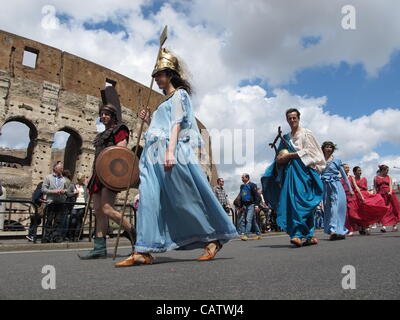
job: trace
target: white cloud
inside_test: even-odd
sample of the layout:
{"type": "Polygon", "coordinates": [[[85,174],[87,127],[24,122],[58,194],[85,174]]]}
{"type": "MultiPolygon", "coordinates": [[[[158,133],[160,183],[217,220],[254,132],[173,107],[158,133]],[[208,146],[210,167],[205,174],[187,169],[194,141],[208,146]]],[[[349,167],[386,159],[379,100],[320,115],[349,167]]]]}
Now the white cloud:
{"type": "MultiPolygon", "coordinates": [[[[365,173],[371,181],[378,165],[387,162],[393,167],[396,163],[400,166],[400,157],[381,157],[373,150],[385,141],[400,145],[400,131],[395,128],[400,121],[400,110],[396,109],[378,110],[371,115],[366,115],[357,119],[344,118],[336,115],[331,115],[324,110],[324,106],[327,102],[327,97],[311,98],[292,95],[284,90],[275,90],[273,97],[267,97],[267,92],[259,86],[249,86],[241,88],[229,87],[221,88],[218,93],[205,95],[201,101],[197,114],[207,128],[223,130],[228,128],[232,130],[254,128],[255,137],[255,145],[246,148],[255,148],[255,158],[244,166],[240,165],[219,165],[220,175],[224,177],[232,197],[235,192],[233,187],[240,182],[240,175],[244,172],[249,173],[255,182],[259,183],[260,177],[268,165],[273,160],[274,152],[267,145],[275,139],[278,126],[282,126],[283,132],[288,132],[289,128],[285,119],[285,110],[294,106],[301,110],[301,125],[312,130],[320,143],[327,140],[333,141],[338,145],[339,149],[335,155],[352,166],[359,165],[365,167],[365,173]],[[218,110],[211,113],[210,110],[218,110]]],[[[394,172],[396,179],[400,179],[400,172],[394,172]]]]}
{"type": "Polygon", "coordinates": [[[55,133],[54,137],[54,141],[52,147],[52,149],[64,149],[66,146],[68,139],[70,136],[70,134],[66,132],[62,131],[59,131],[55,133]]]}
{"type": "Polygon", "coordinates": [[[352,64],[362,63],[369,75],[374,76],[388,63],[392,54],[400,48],[400,40],[397,35],[400,28],[397,12],[400,8],[400,3],[395,0],[368,1],[364,0],[353,0],[352,5],[356,8],[357,30],[345,31],[341,25],[342,16],[341,9],[349,1],[339,0],[303,0],[300,6],[296,0],[279,1],[254,0],[250,2],[243,0],[195,0],[189,3],[174,0],[187,8],[186,14],[176,11],[168,2],[164,2],[160,11],[145,20],[140,7],[153,4],[150,0],[129,1],[125,0],[107,1],[98,0],[86,2],[75,0],[39,0],[35,1],[15,0],[2,9],[0,26],[5,29],[57,47],[104,65],[148,84],[157,48],[149,40],[156,40],[164,25],[169,25],[171,32],[168,44],[185,59],[195,77],[194,81],[201,94],[211,91],[222,84],[235,85],[242,79],[258,77],[275,84],[294,80],[296,73],[305,68],[326,65],[336,65],[342,61],[352,64]],[[126,41],[124,32],[111,35],[104,31],[84,30],[83,22],[95,23],[108,20],[124,26],[130,36],[126,41]],[[320,37],[320,42],[305,49],[302,44],[302,39],[308,36],[320,37]],[[51,7],[59,14],[70,16],[70,24],[61,25],[51,7]],[[24,17],[24,23],[15,23],[17,17],[24,17]]]}
{"type": "Polygon", "coordinates": [[[400,24],[397,14],[400,7],[400,2],[393,0],[374,1],[356,0],[350,1],[356,10],[356,30],[344,30],[341,23],[344,16],[341,12],[342,7],[350,2],[343,0],[324,0],[320,1],[304,0],[300,3],[295,0],[278,1],[254,0],[250,2],[245,0],[196,0],[192,13],[193,20],[198,23],[207,23],[213,27],[214,34],[221,34],[225,44],[221,49],[221,54],[228,67],[236,72],[269,80],[273,85],[293,80],[296,73],[304,68],[330,64],[336,65],[342,61],[352,64],[362,63],[370,76],[376,75],[383,66],[387,64],[392,53],[400,47],[400,40],[397,36],[400,24]],[[301,39],[308,36],[314,36],[322,38],[319,43],[304,49],[301,39]]]}
{"type": "Polygon", "coordinates": [[[372,152],[367,154],[360,160],[356,159],[357,160],[350,160],[349,163],[352,166],[360,166],[363,171],[363,176],[367,177],[369,187],[373,188],[373,179],[377,172],[379,165],[384,164],[388,166],[390,171],[389,174],[392,178],[395,183],[400,184],[400,156],[396,155],[387,156],[383,157],[379,156],[376,152],[372,152]]]}
{"type": "Polygon", "coordinates": [[[13,149],[22,149],[27,148],[30,140],[29,137],[29,127],[24,124],[16,122],[10,122],[1,127],[0,147],[3,147],[13,149]]]}
{"type": "Polygon", "coordinates": [[[56,10],[55,6],[47,5],[42,8],[41,14],[42,12],[43,17],[41,21],[41,27],[46,30],[58,30],[60,27],[60,22],[58,18],[56,16],[56,10]]]}

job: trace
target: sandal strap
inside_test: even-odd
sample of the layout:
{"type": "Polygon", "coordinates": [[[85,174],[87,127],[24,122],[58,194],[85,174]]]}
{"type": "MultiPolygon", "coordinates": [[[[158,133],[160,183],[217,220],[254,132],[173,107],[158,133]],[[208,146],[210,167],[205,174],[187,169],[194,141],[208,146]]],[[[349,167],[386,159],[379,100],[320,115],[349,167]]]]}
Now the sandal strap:
{"type": "Polygon", "coordinates": [[[218,240],[214,240],[216,241],[213,241],[206,243],[204,248],[208,255],[208,256],[213,257],[221,250],[222,246],[218,240]],[[209,244],[211,244],[212,243],[216,245],[215,250],[213,251],[209,248],[209,244]]]}
{"type": "Polygon", "coordinates": [[[132,255],[134,259],[135,254],[136,255],[138,255],[143,257],[145,261],[146,264],[152,264],[154,260],[154,258],[150,253],[146,253],[134,252],[132,255]]]}

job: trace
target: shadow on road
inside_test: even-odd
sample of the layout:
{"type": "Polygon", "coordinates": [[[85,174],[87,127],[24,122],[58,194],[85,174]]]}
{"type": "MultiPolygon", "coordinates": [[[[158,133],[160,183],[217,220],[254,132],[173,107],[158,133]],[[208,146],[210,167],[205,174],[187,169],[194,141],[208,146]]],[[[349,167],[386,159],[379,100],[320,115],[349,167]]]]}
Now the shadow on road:
{"type": "Polygon", "coordinates": [[[289,244],[287,245],[267,245],[257,246],[257,248],[265,248],[280,249],[284,248],[291,249],[297,249],[297,248],[289,244]]]}
{"type": "Polygon", "coordinates": [[[220,260],[231,260],[234,258],[220,258],[218,257],[212,260],[204,262],[199,262],[195,259],[197,258],[191,259],[179,259],[164,257],[158,257],[154,260],[153,264],[173,263],[188,262],[207,263],[220,260]]]}

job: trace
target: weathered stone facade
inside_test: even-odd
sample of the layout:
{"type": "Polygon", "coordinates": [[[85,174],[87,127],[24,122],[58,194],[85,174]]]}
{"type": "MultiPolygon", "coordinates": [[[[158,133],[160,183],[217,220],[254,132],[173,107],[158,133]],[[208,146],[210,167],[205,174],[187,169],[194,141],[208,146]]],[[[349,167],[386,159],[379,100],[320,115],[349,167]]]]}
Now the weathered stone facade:
{"type": "MultiPolygon", "coordinates": [[[[7,160],[21,163],[22,168],[8,168],[0,167],[0,181],[8,190],[8,197],[29,198],[35,186],[51,171],[52,161],[52,146],[55,133],[65,131],[71,135],[67,144],[64,161],[66,168],[90,176],[94,157],[93,139],[97,133],[96,120],[101,100],[99,91],[105,87],[106,81],[115,85],[123,107],[123,118],[131,130],[130,145],[131,149],[136,142],[140,124],[136,115],[140,105],[146,101],[149,92],[149,88],[108,69],[65,52],[0,30],[0,125],[13,121],[22,122],[30,128],[30,144],[27,151],[27,156],[24,160],[13,154],[16,159],[4,154],[0,154],[0,162],[7,160]],[[23,65],[23,56],[25,51],[34,52],[37,56],[36,65],[32,67],[23,65]]],[[[150,103],[150,107],[153,111],[164,98],[154,91],[150,103]]],[[[205,164],[204,168],[211,182],[215,181],[216,168],[205,164]]],[[[203,125],[199,122],[200,129],[204,129],[203,125]]],[[[209,153],[210,147],[209,142],[207,148],[209,153]]]]}

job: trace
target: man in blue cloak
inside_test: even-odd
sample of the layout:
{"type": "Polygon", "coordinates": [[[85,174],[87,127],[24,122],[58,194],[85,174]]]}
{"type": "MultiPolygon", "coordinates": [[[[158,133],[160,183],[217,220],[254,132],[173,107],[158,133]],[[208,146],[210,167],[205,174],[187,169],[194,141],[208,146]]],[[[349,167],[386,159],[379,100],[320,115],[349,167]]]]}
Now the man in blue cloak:
{"type": "Polygon", "coordinates": [[[290,133],[284,135],[277,150],[278,154],[273,164],[269,166],[261,180],[265,200],[270,203],[273,209],[277,210],[277,224],[289,234],[291,243],[298,247],[317,244],[318,240],[314,235],[315,228],[314,223],[314,213],[323,196],[323,186],[320,176],[326,165],[325,159],[321,149],[320,145],[310,130],[300,127],[300,112],[296,109],[290,109],[286,111],[286,119],[291,129],[290,133]]]}

